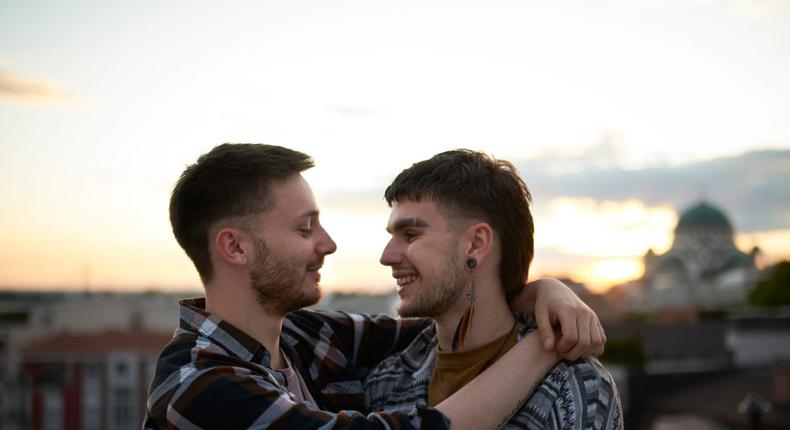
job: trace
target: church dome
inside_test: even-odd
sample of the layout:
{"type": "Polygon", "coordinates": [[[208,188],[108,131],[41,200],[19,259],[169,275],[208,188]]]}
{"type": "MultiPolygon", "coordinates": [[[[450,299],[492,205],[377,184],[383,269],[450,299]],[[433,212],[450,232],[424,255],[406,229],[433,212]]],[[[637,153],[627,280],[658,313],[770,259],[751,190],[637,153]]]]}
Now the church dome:
{"type": "Polygon", "coordinates": [[[702,229],[712,229],[731,233],[733,230],[731,225],[725,214],[717,208],[704,202],[701,202],[683,212],[675,230],[676,233],[692,231],[702,229]]]}

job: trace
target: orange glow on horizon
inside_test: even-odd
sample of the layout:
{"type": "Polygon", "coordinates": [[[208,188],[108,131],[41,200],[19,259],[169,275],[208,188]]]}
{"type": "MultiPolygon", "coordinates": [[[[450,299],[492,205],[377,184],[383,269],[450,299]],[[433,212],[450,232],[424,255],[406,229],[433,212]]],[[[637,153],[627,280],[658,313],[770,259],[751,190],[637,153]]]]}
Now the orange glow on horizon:
{"type": "MultiPolygon", "coordinates": [[[[101,229],[73,226],[60,226],[57,234],[44,234],[32,227],[3,233],[0,237],[4,245],[0,250],[0,287],[17,289],[130,290],[200,290],[201,283],[191,262],[175,242],[166,227],[137,226],[114,236],[101,229]]],[[[589,199],[562,198],[548,203],[546,210],[536,214],[536,256],[531,272],[531,279],[541,276],[566,277],[582,283],[592,292],[603,293],[613,285],[640,278],[644,270],[642,258],[649,247],[659,254],[668,250],[677,216],[664,207],[649,207],[636,200],[597,203],[589,199]]],[[[388,237],[383,228],[388,210],[382,202],[374,202],[367,206],[345,208],[336,204],[324,204],[323,222],[338,243],[338,252],[326,258],[321,283],[325,293],[354,291],[382,293],[394,290],[395,284],[389,269],[378,263],[379,254],[388,237]]],[[[754,245],[761,249],[760,268],[790,257],[790,229],[736,234],[736,245],[742,252],[749,252],[754,245]]]]}

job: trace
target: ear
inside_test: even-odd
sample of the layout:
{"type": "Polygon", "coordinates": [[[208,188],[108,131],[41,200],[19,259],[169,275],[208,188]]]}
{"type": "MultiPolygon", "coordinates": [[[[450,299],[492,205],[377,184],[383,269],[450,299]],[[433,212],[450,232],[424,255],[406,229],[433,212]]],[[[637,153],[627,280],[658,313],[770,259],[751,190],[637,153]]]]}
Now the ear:
{"type": "Polygon", "coordinates": [[[215,254],[221,261],[230,265],[239,267],[244,266],[251,262],[254,249],[253,242],[248,234],[239,229],[227,227],[219,230],[214,237],[214,248],[215,254]]]}
{"type": "Polygon", "coordinates": [[[475,259],[479,265],[484,262],[486,258],[490,255],[493,248],[494,234],[492,227],[487,223],[483,222],[479,222],[471,225],[467,228],[466,233],[468,240],[468,248],[466,252],[466,257],[475,259]]]}

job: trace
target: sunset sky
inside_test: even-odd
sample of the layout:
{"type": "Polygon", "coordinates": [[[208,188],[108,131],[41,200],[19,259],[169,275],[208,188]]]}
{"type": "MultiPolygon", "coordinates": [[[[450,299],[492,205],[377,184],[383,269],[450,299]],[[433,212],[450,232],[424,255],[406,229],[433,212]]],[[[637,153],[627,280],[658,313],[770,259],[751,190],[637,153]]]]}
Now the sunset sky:
{"type": "Polygon", "coordinates": [[[680,212],[703,198],[724,210],[737,230],[737,243],[744,252],[759,245],[764,265],[790,256],[790,48],[790,2],[778,0],[726,0],[404,1],[352,0],[333,2],[312,0],[221,2],[0,1],[0,233],[0,286],[8,288],[181,289],[200,286],[196,272],[173,239],[166,214],[170,189],[185,166],[220,142],[258,142],[287,146],[313,155],[318,166],[306,173],[322,208],[322,220],[340,247],[322,269],[325,289],[386,290],[395,286],[388,269],[378,264],[388,210],[381,194],[391,179],[412,163],[447,149],[468,146],[514,162],[532,190],[536,220],[536,255],[532,275],[569,276],[601,292],[611,284],[641,276],[641,256],[649,249],[667,251],[680,212]]]}

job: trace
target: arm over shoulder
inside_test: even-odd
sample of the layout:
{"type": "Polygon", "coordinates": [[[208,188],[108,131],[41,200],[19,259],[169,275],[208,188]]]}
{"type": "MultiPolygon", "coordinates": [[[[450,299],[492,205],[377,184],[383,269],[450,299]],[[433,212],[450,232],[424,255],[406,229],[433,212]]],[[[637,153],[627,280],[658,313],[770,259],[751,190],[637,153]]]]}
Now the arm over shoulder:
{"type": "Polygon", "coordinates": [[[372,315],[348,313],[341,311],[325,311],[303,310],[290,315],[286,321],[286,327],[306,336],[324,336],[319,341],[331,343],[347,359],[350,366],[357,368],[371,368],[377,365],[387,357],[401,351],[407,346],[432,322],[428,319],[400,319],[381,314],[372,315]]]}

